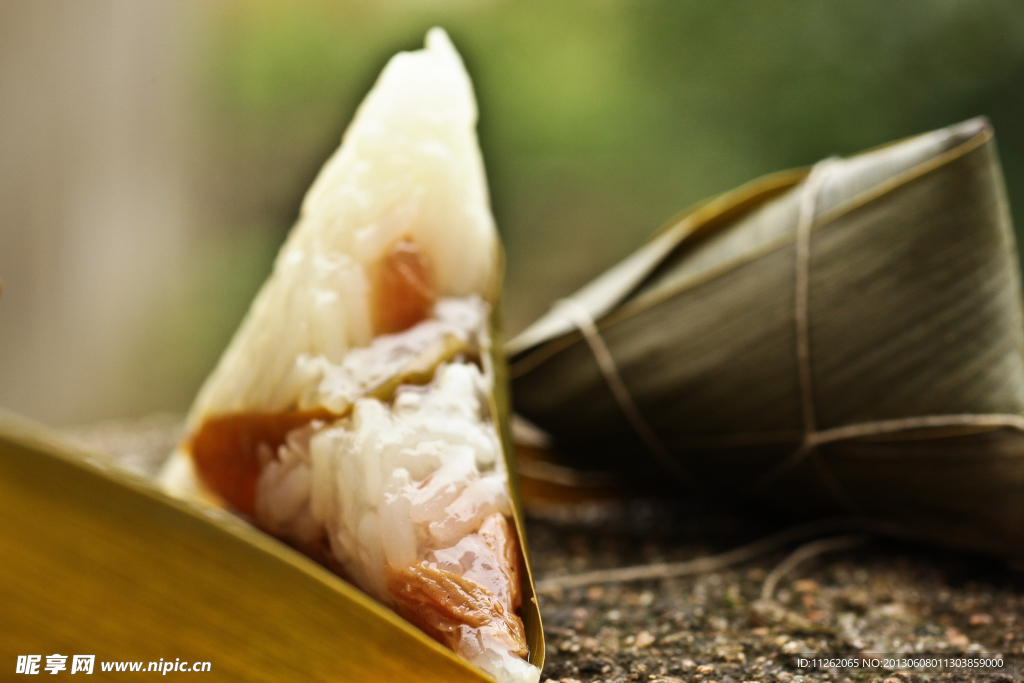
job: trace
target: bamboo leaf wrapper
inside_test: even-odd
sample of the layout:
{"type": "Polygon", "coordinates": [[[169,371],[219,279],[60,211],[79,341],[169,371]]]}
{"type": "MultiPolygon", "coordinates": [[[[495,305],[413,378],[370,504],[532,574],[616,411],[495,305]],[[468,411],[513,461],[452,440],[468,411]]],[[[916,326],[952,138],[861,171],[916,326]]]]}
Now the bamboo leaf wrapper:
{"type": "Polygon", "coordinates": [[[676,474],[681,490],[758,501],[806,515],[844,513],[882,520],[904,533],[954,545],[1016,555],[1024,534],[1024,331],[1016,248],[992,131],[985,119],[976,119],[848,158],[763,178],[685,212],[631,256],[560,305],[508,344],[515,409],[551,434],[567,462],[581,468],[616,468],[633,461],[676,474]],[[603,345],[613,366],[601,361],[603,345]]]}

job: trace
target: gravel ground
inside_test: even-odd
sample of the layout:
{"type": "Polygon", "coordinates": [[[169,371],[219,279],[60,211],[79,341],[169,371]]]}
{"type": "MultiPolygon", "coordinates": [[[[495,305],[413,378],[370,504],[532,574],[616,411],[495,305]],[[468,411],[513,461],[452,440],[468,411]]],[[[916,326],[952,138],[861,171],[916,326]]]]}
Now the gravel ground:
{"type": "MultiPolygon", "coordinates": [[[[543,590],[540,597],[549,650],[542,681],[576,682],[623,681],[734,683],[745,681],[876,681],[890,683],[920,681],[1015,681],[1012,664],[1006,673],[980,673],[976,670],[933,672],[800,669],[796,658],[829,654],[893,653],[985,656],[1002,655],[1009,664],[1020,657],[1024,640],[1024,575],[992,559],[870,538],[862,547],[811,557],[779,581],[772,600],[761,599],[764,581],[794,547],[790,546],[724,570],[696,576],[543,590]]],[[[771,526],[738,518],[710,517],[657,504],[640,502],[595,509],[584,515],[556,514],[533,515],[528,528],[536,576],[541,580],[603,568],[676,561],[721,552],[775,531],[771,526]]]]}
{"type": "MultiPolygon", "coordinates": [[[[552,582],[592,570],[679,561],[721,553],[779,531],[771,522],[702,511],[653,500],[559,507],[528,507],[528,536],[546,634],[548,655],[542,681],[565,683],[647,681],[655,683],[829,682],[1020,681],[1020,674],[968,670],[922,673],[903,670],[799,669],[799,656],[888,654],[986,657],[1000,655],[1015,667],[1024,661],[1024,572],[993,559],[873,538],[858,547],[813,556],[780,577],[770,599],[763,599],[764,582],[799,543],[790,543],[719,571],[683,577],[558,589],[552,582]]],[[[133,471],[151,476],[180,435],[180,417],[157,416],[138,421],[110,422],[69,430],[68,435],[89,447],[115,455],[133,471]]]]}

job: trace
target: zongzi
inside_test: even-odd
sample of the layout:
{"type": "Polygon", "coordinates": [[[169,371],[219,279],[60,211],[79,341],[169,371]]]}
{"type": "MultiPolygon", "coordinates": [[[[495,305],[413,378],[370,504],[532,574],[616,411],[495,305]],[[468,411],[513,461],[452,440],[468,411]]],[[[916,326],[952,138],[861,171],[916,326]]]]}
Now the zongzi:
{"type": "Polygon", "coordinates": [[[338,151],[326,164],[304,200],[300,216],[241,327],[195,401],[186,426],[188,436],[165,469],[164,480],[172,491],[202,495],[244,516],[328,566],[502,683],[537,682],[543,652],[539,632],[528,639],[522,613],[535,631],[540,629],[512,495],[502,436],[502,360],[494,336],[501,257],[475,134],[476,109],[469,78],[445,33],[436,28],[428,34],[426,50],[394,56],[359,109],[338,151]]]}
{"type": "Polygon", "coordinates": [[[828,159],[813,168],[773,175],[701,204],[677,218],[631,256],[562,303],[508,344],[515,410],[549,433],[566,463],[583,469],[670,471],[684,490],[814,515],[845,513],[880,522],[898,533],[969,548],[1019,556],[1024,548],[1024,327],[1016,246],[991,127],[985,119],[975,119],[844,159],[828,159]]]}

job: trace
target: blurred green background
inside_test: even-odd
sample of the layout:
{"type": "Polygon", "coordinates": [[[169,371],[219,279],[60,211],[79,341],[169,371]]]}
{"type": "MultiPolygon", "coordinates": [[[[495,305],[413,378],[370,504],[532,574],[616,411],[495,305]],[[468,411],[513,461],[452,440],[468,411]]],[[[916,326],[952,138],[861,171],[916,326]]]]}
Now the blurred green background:
{"type": "Polygon", "coordinates": [[[1024,5],[1018,0],[863,0],[844,2],[720,0],[461,1],[421,2],[219,0],[207,3],[162,2],[145,11],[116,9],[110,2],[81,3],[70,21],[67,4],[26,2],[0,10],[0,130],[0,179],[15,179],[0,188],[0,275],[7,287],[0,305],[0,405],[58,424],[185,409],[240,319],[296,215],[303,192],[337,144],[357,105],[393,52],[420,47],[427,27],[446,27],[474,78],[480,109],[479,130],[496,216],[507,250],[507,329],[520,330],[549,306],[634,249],[664,221],[687,205],[769,172],[859,150],[985,113],[994,123],[1017,225],[1024,226],[1024,5]],[[140,203],[128,218],[107,207],[85,223],[75,218],[76,203],[49,220],[22,208],[27,196],[78,197],[83,191],[75,173],[95,183],[98,165],[65,161],[77,146],[61,145],[30,182],[24,168],[52,138],[45,125],[74,126],[76,136],[95,134],[75,116],[38,122],[48,100],[69,111],[90,98],[89,79],[107,78],[125,60],[132,62],[118,99],[103,98],[93,118],[107,141],[96,148],[128,146],[102,173],[155,179],[144,187],[173,188],[173,200],[143,201],[130,184],[110,194],[140,203]],[[125,236],[156,213],[162,217],[147,236],[118,258],[149,265],[123,269],[115,259],[103,272],[119,272],[97,292],[84,276],[43,297],[51,278],[70,277],[67,264],[95,257],[95,233],[126,220],[125,236]],[[116,297],[120,287],[140,293],[122,310],[112,303],[104,325],[89,321],[91,308],[116,297]],[[54,24],[65,39],[43,74],[33,57],[54,41],[54,24]],[[78,328],[66,322],[69,309],[83,321],[78,328]],[[79,234],[70,247],[60,235],[79,234]],[[24,113],[18,106],[42,97],[24,113]],[[62,179],[47,186],[47,172],[62,179]]]}

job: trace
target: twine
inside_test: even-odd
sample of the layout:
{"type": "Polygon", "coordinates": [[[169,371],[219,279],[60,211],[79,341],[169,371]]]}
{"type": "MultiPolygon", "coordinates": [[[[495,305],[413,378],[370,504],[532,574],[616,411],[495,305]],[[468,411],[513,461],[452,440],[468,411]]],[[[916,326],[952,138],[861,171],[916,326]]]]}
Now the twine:
{"type": "Polygon", "coordinates": [[[715,555],[703,556],[679,562],[650,564],[597,570],[576,574],[546,577],[536,582],[537,593],[552,593],[562,590],[601,584],[636,581],[661,580],[710,573],[748,562],[781,549],[795,542],[805,541],[827,533],[861,527],[865,522],[852,518],[834,518],[805,523],[788,528],[745,545],[715,555]]]}
{"type": "MultiPolygon", "coordinates": [[[[813,167],[801,189],[796,230],[795,259],[794,318],[796,337],[796,350],[801,407],[805,437],[795,453],[784,461],[790,468],[814,452],[814,466],[822,482],[834,498],[849,511],[856,511],[856,506],[844,488],[834,476],[821,456],[814,450],[813,435],[817,432],[810,350],[809,315],[809,283],[811,234],[816,212],[818,196],[828,174],[836,161],[835,157],[822,160],[813,167]]],[[[762,487],[765,476],[754,487],[762,487]]]]}
{"type": "Polygon", "coordinates": [[[811,542],[796,549],[771,571],[763,582],[760,598],[763,601],[773,601],[777,584],[801,564],[808,560],[823,554],[853,548],[864,544],[870,540],[870,536],[863,534],[852,534],[823,539],[811,542]]]}
{"type": "Polygon", "coordinates": [[[809,282],[810,241],[819,191],[835,159],[830,158],[816,164],[805,181],[800,196],[798,220],[796,230],[796,247],[795,306],[796,350],[803,421],[805,434],[816,432],[816,421],[811,373],[808,312],[809,282]]]}
{"type": "Polygon", "coordinates": [[[623,380],[613,357],[588,310],[573,299],[563,299],[554,305],[578,328],[589,347],[598,366],[618,405],[640,439],[661,465],[687,485],[694,486],[696,480],[674,457],[641,413],[623,380]]]}
{"type": "Polygon", "coordinates": [[[828,468],[816,449],[822,444],[849,439],[892,434],[907,430],[959,426],[1009,427],[1024,431],[1024,417],[1013,414],[959,414],[920,416],[859,423],[818,431],[816,423],[810,349],[809,318],[809,302],[810,243],[818,196],[825,179],[836,163],[836,158],[828,158],[816,164],[802,187],[796,233],[795,323],[796,333],[796,349],[804,433],[801,444],[793,453],[762,476],[753,488],[762,488],[781,477],[814,453],[814,464],[822,481],[836,500],[850,511],[857,511],[856,505],[828,468]]]}

